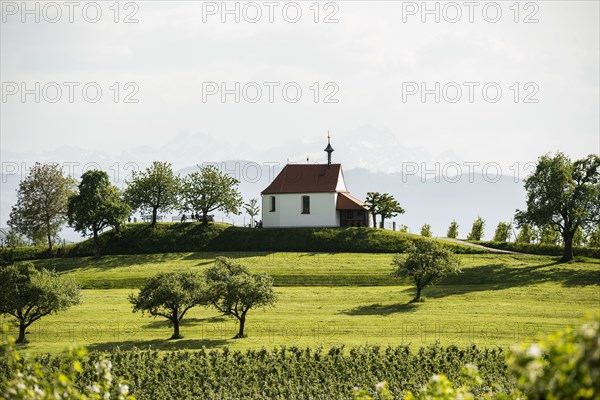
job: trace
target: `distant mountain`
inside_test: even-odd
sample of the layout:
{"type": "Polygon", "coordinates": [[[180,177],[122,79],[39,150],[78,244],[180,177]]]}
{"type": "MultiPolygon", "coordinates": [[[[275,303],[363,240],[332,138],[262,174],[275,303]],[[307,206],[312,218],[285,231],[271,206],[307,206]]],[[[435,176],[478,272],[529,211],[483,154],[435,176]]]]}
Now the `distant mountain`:
{"type": "MultiPolygon", "coordinates": [[[[456,219],[460,226],[459,232],[461,237],[466,236],[474,219],[479,215],[486,220],[485,238],[491,239],[498,221],[510,221],[516,209],[525,207],[525,194],[522,182],[515,182],[513,177],[502,176],[495,182],[491,182],[482,175],[477,173],[455,177],[431,177],[424,181],[418,176],[395,173],[374,172],[360,168],[344,170],[347,185],[352,194],[359,198],[364,199],[368,191],[390,192],[400,203],[406,209],[406,213],[393,219],[399,224],[408,225],[412,233],[419,233],[422,225],[426,223],[431,224],[435,236],[444,236],[452,219],[456,219]]],[[[243,160],[230,160],[214,164],[219,168],[240,179],[240,191],[246,200],[255,197],[260,197],[260,193],[281,170],[284,165],[280,163],[259,163],[243,160]]],[[[15,202],[20,175],[2,175],[0,195],[0,226],[5,226],[12,206],[15,202]]],[[[227,216],[216,213],[217,221],[234,222],[238,225],[249,222],[248,216],[227,216]]],[[[68,240],[81,240],[80,235],[67,228],[61,234],[68,240]]],[[[196,169],[195,165],[176,171],[184,176],[196,169]]],[[[386,228],[390,227],[392,221],[388,221],[386,228]]]]}

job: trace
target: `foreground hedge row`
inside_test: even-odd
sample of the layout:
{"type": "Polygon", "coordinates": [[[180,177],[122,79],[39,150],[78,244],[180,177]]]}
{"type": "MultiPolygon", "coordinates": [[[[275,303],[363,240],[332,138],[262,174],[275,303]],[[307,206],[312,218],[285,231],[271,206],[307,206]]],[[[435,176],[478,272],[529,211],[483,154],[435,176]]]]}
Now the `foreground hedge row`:
{"type": "MultiPolygon", "coordinates": [[[[343,348],[332,348],[327,352],[320,348],[276,348],[272,350],[249,350],[245,352],[222,350],[179,351],[160,354],[150,350],[115,351],[107,355],[112,364],[112,375],[127,382],[130,394],[139,399],[285,399],[350,399],[355,386],[368,387],[374,382],[387,381],[391,393],[399,397],[407,390],[417,391],[426,384],[433,374],[442,373],[453,381],[459,382],[461,368],[466,364],[472,364],[479,369],[483,382],[475,391],[483,391],[494,382],[510,390],[513,384],[508,380],[504,352],[500,349],[459,348],[455,346],[443,347],[439,345],[432,345],[413,352],[406,346],[380,348],[375,346],[355,347],[346,352],[343,348]]],[[[82,391],[93,382],[98,380],[95,367],[104,356],[94,351],[84,358],[81,363],[83,370],[73,382],[82,391]]],[[[72,359],[59,356],[44,355],[37,358],[42,364],[56,370],[66,371],[72,359]]],[[[8,377],[6,364],[0,372],[0,377],[8,377]]]]}
{"type": "MultiPolygon", "coordinates": [[[[555,256],[563,256],[563,247],[558,245],[522,243],[506,242],[480,241],[472,241],[475,243],[488,247],[505,250],[531,254],[555,256]]],[[[574,256],[579,256],[596,258],[600,258],[600,248],[584,247],[573,247],[574,256]]]]}
{"type": "MultiPolygon", "coordinates": [[[[203,226],[199,223],[160,223],[153,230],[148,223],[127,224],[120,233],[109,231],[101,235],[102,253],[111,255],[211,251],[261,251],[326,252],[352,252],[391,253],[404,252],[410,242],[421,238],[416,235],[371,228],[282,228],[254,229],[218,224],[203,226]]],[[[27,247],[14,249],[1,249],[0,260],[7,262],[56,257],[71,257],[90,256],[94,254],[93,244],[89,239],[80,243],[59,247],[50,251],[44,248],[27,247]]],[[[480,249],[444,243],[454,248],[457,253],[482,253],[480,249]]]]}

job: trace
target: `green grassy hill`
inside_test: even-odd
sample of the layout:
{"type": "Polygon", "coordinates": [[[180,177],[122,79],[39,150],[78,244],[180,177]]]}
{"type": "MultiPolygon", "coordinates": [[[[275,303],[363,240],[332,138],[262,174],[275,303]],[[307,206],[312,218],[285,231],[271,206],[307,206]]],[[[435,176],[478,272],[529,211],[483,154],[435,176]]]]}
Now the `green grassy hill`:
{"type": "MultiPolygon", "coordinates": [[[[124,226],[121,232],[109,231],[100,235],[103,254],[113,255],[213,251],[280,252],[349,252],[388,253],[403,252],[410,241],[421,240],[422,236],[379,229],[365,228],[282,228],[254,229],[215,223],[204,226],[199,223],[159,223],[153,228],[148,223],[137,223],[124,226]]],[[[21,248],[13,250],[9,249],[0,252],[0,259],[6,262],[31,259],[58,257],[75,257],[93,255],[93,242],[89,239],[83,242],[58,248],[51,252],[41,248],[21,248]]],[[[446,246],[450,246],[458,253],[483,253],[479,249],[443,242],[446,246]]]]}

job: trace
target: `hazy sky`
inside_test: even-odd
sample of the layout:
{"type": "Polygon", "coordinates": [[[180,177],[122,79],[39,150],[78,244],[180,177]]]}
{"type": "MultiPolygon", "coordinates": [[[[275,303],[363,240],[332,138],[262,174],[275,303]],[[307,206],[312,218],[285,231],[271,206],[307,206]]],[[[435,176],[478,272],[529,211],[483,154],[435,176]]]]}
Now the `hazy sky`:
{"type": "Polygon", "coordinates": [[[169,1],[120,2],[118,17],[110,2],[101,2],[101,19],[93,24],[97,10],[86,2],[78,3],[69,22],[69,9],[59,2],[60,9],[39,6],[39,23],[33,14],[23,14],[21,2],[2,2],[1,47],[1,145],[3,162],[39,159],[61,161],[134,161],[167,160],[179,167],[212,160],[245,159],[258,161],[323,160],[327,130],[331,130],[335,160],[350,168],[360,166],[376,170],[397,170],[403,161],[494,161],[504,166],[531,161],[544,152],[560,150],[574,157],[600,151],[599,56],[599,1],[537,1],[510,8],[513,2],[477,2],[472,10],[460,3],[428,2],[429,9],[439,8],[439,23],[433,14],[422,14],[422,3],[361,1],[322,2],[315,7],[312,2],[275,2],[272,10],[263,3],[227,2],[229,10],[239,7],[240,21],[236,23],[234,14],[223,14],[222,2],[169,1]],[[220,94],[222,83],[230,92],[223,103],[220,94]],[[39,82],[39,103],[35,102],[35,82],[39,82]],[[235,83],[239,82],[239,103],[235,102],[235,83]],[[22,101],[22,88],[32,91],[22,101]],[[93,103],[98,86],[103,94],[93,103]],[[431,90],[422,101],[420,90],[431,90]],[[127,94],[138,103],[125,103],[127,94]],[[69,102],[69,86],[73,91],[73,102],[69,102]],[[87,84],[87,101],[81,89],[87,84]],[[126,17],[139,22],[123,23],[126,17]],[[440,100],[436,103],[436,81],[440,100]]]}

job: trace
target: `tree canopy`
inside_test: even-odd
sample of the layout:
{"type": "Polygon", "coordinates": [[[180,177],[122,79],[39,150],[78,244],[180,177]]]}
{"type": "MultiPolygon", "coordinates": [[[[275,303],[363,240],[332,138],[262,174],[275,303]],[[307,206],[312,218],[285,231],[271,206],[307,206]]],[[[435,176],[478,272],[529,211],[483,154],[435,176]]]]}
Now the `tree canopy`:
{"type": "Polygon", "coordinates": [[[111,184],[107,172],[96,170],[90,170],[82,175],[78,194],[72,195],[68,201],[68,217],[69,223],[76,231],[81,232],[84,236],[90,234],[93,236],[95,247],[95,254],[96,258],[100,258],[100,244],[98,235],[107,227],[119,228],[130,214],[130,208],[120,197],[118,188],[111,184]]]}
{"type": "Polygon", "coordinates": [[[454,238],[454,239],[458,237],[458,231],[459,225],[456,220],[453,220],[450,225],[447,232],[447,237],[450,238],[454,238]]]}
{"type": "Polygon", "coordinates": [[[380,224],[380,228],[384,228],[385,219],[392,218],[399,214],[405,213],[405,211],[395,199],[393,196],[387,193],[372,192],[368,192],[365,203],[368,206],[373,218],[374,225],[376,226],[376,216],[380,215],[381,219],[380,224]]]}
{"type": "Polygon", "coordinates": [[[21,263],[0,268],[0,314],[5,314],[15,318],[19,326],[19,334],[17,342],[22,343],[26,342],[25,333],[27,327],[44,316],[64,310],[74,305],[79,304],[81,300],[79,287],[74,280],[44,269],[38,270],[30,263],[21,263]]]}
{"type": "Polygon", "coordinates": [[[416,293],[414,299],[410,302],[417,302],[421,300],[421,293],[424,288],[435,283],[444,277],[450,274],[455,274],[460,272],[460,260],[451,250],[431,239],[414,240],[409,246],[406,255],[395,255],[392,262],[395,267],[394,271],[394,275],[411,279],[416,287],[416,293]]]}
{"type": "Polygon", "coordinates": [[[202,212],[202,220],[203,224],[208,224],[208,213],[217,210],[227,213],[239,214],[239,209],[243,203],[243,199],[237,188],[240,181],[226,174],[221,173],[218,169],[213,166],[208,166],[202,167],[198,166],[199,170],[189,174],[184,180],[183,187],[183,195],[185,209],[192,212],[202,212]]]}
{"type": "Polygon", "coordinates": [[[46,241],[51,250],[53,243],[57,237],[60,230],[67,220],[67,210],[68,198],[73,192],[75,188],[75,182],[73,178],[65,176],[59,165],[35,163],[24,180],[20,182],[17,192],[17,204],[13,206],[8,224],[12,229],[28,238],[35,243],[46,241]]]}
{"type": "Polygon", "coordinates": [[[485,220],[482,218],[478,216],[478,217],[473,223],[471,231],[467,236],[467,240],[473,240],[477,241],[481,240],[484,235],[485,220]]]}
{"type": "Polygon", "coordinates": [[[244,328],[248,311],[253,308],[271,306],[275,304],[276,298],[273,288],[273,281],[271,277],[265,274],[253,274],[244,266],[229,258],[223,257],[217,257],[215,264],[205,271],[206,280],[208,285],[208,297],[211,304],[221,312],[236,318],[239,323],[239,329],[235,338],[245,338],[244,328]]]}
{"type": "Polygon", "coordinates": [[[144,286],[140,290],[139,295],[130,294],[129,300],[133,307],[133,312],[149,313],[153,317],[163,317],[170,321],[173,327],[174,331],[170,339],[178,339],[182,337],[180,334],[180,323],[188,311],[193,307],[207,303],[204,281],[202,275],[192,272],[169,272],[167,273],[159,273],[148,279],[144,286]]]}
{"type": "Polygon", "coordinates": [[[573,237],[579,227],[587,228],[592,225],[600,223],[600,157],[592,154],[582,159],[574,161],[559,151],[555,156],[547,154],[540,157],[535,170],[525,181],[525,187],[527,194],[527,210],[517,210],[515,218],[520,225],[527,223],[539,227],[550,226],[562,236],[564,247],[562,261],[566,262],[573,258],[573,237]]]}
{"type": "Polygon", "coordinates": [[[176,208],[179,204],[178,197],[180,193],[180,178],[174,174],[170,163],[156,161],[144,171],[140,172],[134,171],[126,189],[124,194],[125,199],[133,210],[138,209],[144,213],[151,213],[152,217],[152,226],[156,225],[158,212],[169,212],[176,208]]]}

